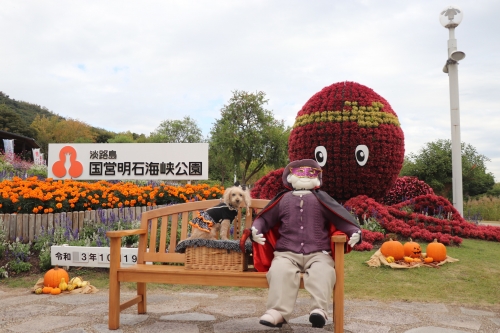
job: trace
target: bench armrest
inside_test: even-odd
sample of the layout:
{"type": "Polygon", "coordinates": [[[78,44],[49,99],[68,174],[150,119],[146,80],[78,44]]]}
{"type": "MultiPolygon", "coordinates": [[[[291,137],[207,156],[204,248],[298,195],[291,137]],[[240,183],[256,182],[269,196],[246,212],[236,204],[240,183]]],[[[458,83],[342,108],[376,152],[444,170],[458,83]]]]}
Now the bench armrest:
{"type": "MultiPolygon", "coordinates": [[[[110,238],[110,274],[116,274],[116,270],[120,267],[121,251],[121,238],[126,236],[135,235],[143,235],[147,234],[147,229],[132,229],[128,230],[107,231],[106,236],[110,238]]],[[[144,235],[140,237],[145,237],[144,235]]]]}
{"type": "Polygon", "coordinates": [[[106,232],[106,236],[110,238],[114,238],[118,237],[119,238],[132,235],[137,235],[146,234],[147,232],[147,230],[143,229],[128,229],[130,230],[126,230],[108,231],[106,232]]]}
{"type": "Polygon", "coordinates": [[[332,235],[331,240],[335,243],[345,243],[347,240],[347,236],[344,234],[341,234],[337,235],[332,235]]]}

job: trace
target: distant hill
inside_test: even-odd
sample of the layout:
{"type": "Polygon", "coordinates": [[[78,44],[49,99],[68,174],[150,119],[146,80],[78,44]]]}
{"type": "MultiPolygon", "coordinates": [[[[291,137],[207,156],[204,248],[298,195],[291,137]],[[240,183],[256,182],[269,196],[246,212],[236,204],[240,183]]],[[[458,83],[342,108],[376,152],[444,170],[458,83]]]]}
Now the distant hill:
{"type": "Polygon", "coordinates": [[[0,105],[4,104],[20,116],[23,121],[29,126],[33,121],[37,115],[49,117],[56,116],[61,119],[65,119],[44,107],[37,105],[22,101],[18,101],[9,97],[9,96],[4,93],[0,91],[0,105]]]}
{"type": "MultiPolygon", "coordinates": [[[[61,120],[65,120],[67,119],[49,110],[45,107],[39,105],[13,99],[3,92],[0,91],[0,130],[1,130],[33,138],[38,141],[37,134],[30,126],[36,117],[37,116],[50,118],[54,116],[61,120]]],[[[115,133],[105,130],[105,129],[93,127],[89,125],[94,136],[96,142],[107,142],[107,140],[115,136],[115,133]]]]}

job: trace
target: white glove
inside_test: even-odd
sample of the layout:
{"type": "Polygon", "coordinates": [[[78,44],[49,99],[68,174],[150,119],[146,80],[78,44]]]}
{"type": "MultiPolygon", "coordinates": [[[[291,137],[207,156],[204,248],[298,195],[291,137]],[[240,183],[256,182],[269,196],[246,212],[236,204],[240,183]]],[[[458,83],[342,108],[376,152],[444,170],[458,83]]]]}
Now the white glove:
{"type": "Polygon", "coordinates": [[[352,247],[358,243],[361,237],[361,231],[359,231],[353,234],[352,234],[348,242],[348,245],[352,247]]]}
{"type": "Polygon", "coordinates": [[[262,233],[258,234],[257,235],[258,230],[254,227],[252,225],[251,229],[252,233],[252,240],[257,243],[261,245],[264,245],[266,238],[264,238],[262,233]]]}

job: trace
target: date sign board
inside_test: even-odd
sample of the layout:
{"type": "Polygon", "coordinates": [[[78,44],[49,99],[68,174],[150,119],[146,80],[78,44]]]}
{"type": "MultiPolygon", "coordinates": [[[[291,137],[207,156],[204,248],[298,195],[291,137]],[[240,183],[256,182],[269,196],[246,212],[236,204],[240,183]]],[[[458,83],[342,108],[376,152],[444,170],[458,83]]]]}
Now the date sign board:
{"type": "MultiPolygon", "coordinates": [[[[66,246],[51,246],[51,264],[61,266],[95,267],[110,268],[110,247],[90,247],[70,246],[66,246]]],[[[137,263],[137,258],[138,248],[121,248],[121,266],[133,265],[137,263]]]]}

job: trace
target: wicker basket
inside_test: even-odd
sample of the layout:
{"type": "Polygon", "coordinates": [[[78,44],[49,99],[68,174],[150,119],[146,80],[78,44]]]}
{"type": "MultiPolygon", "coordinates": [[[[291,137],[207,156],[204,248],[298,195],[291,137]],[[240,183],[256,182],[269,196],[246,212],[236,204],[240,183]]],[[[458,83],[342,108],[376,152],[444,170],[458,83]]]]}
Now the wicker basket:
{"type": "Polygon", "coordinates": [[[185,268],[188,269],[210,270],[231,271],[246,271],[248,268],[248,257],[243,253],[230,250],[205,247],[206,246],[199,246],[195,247],[187,247],[185,253],[185,268]]]}

